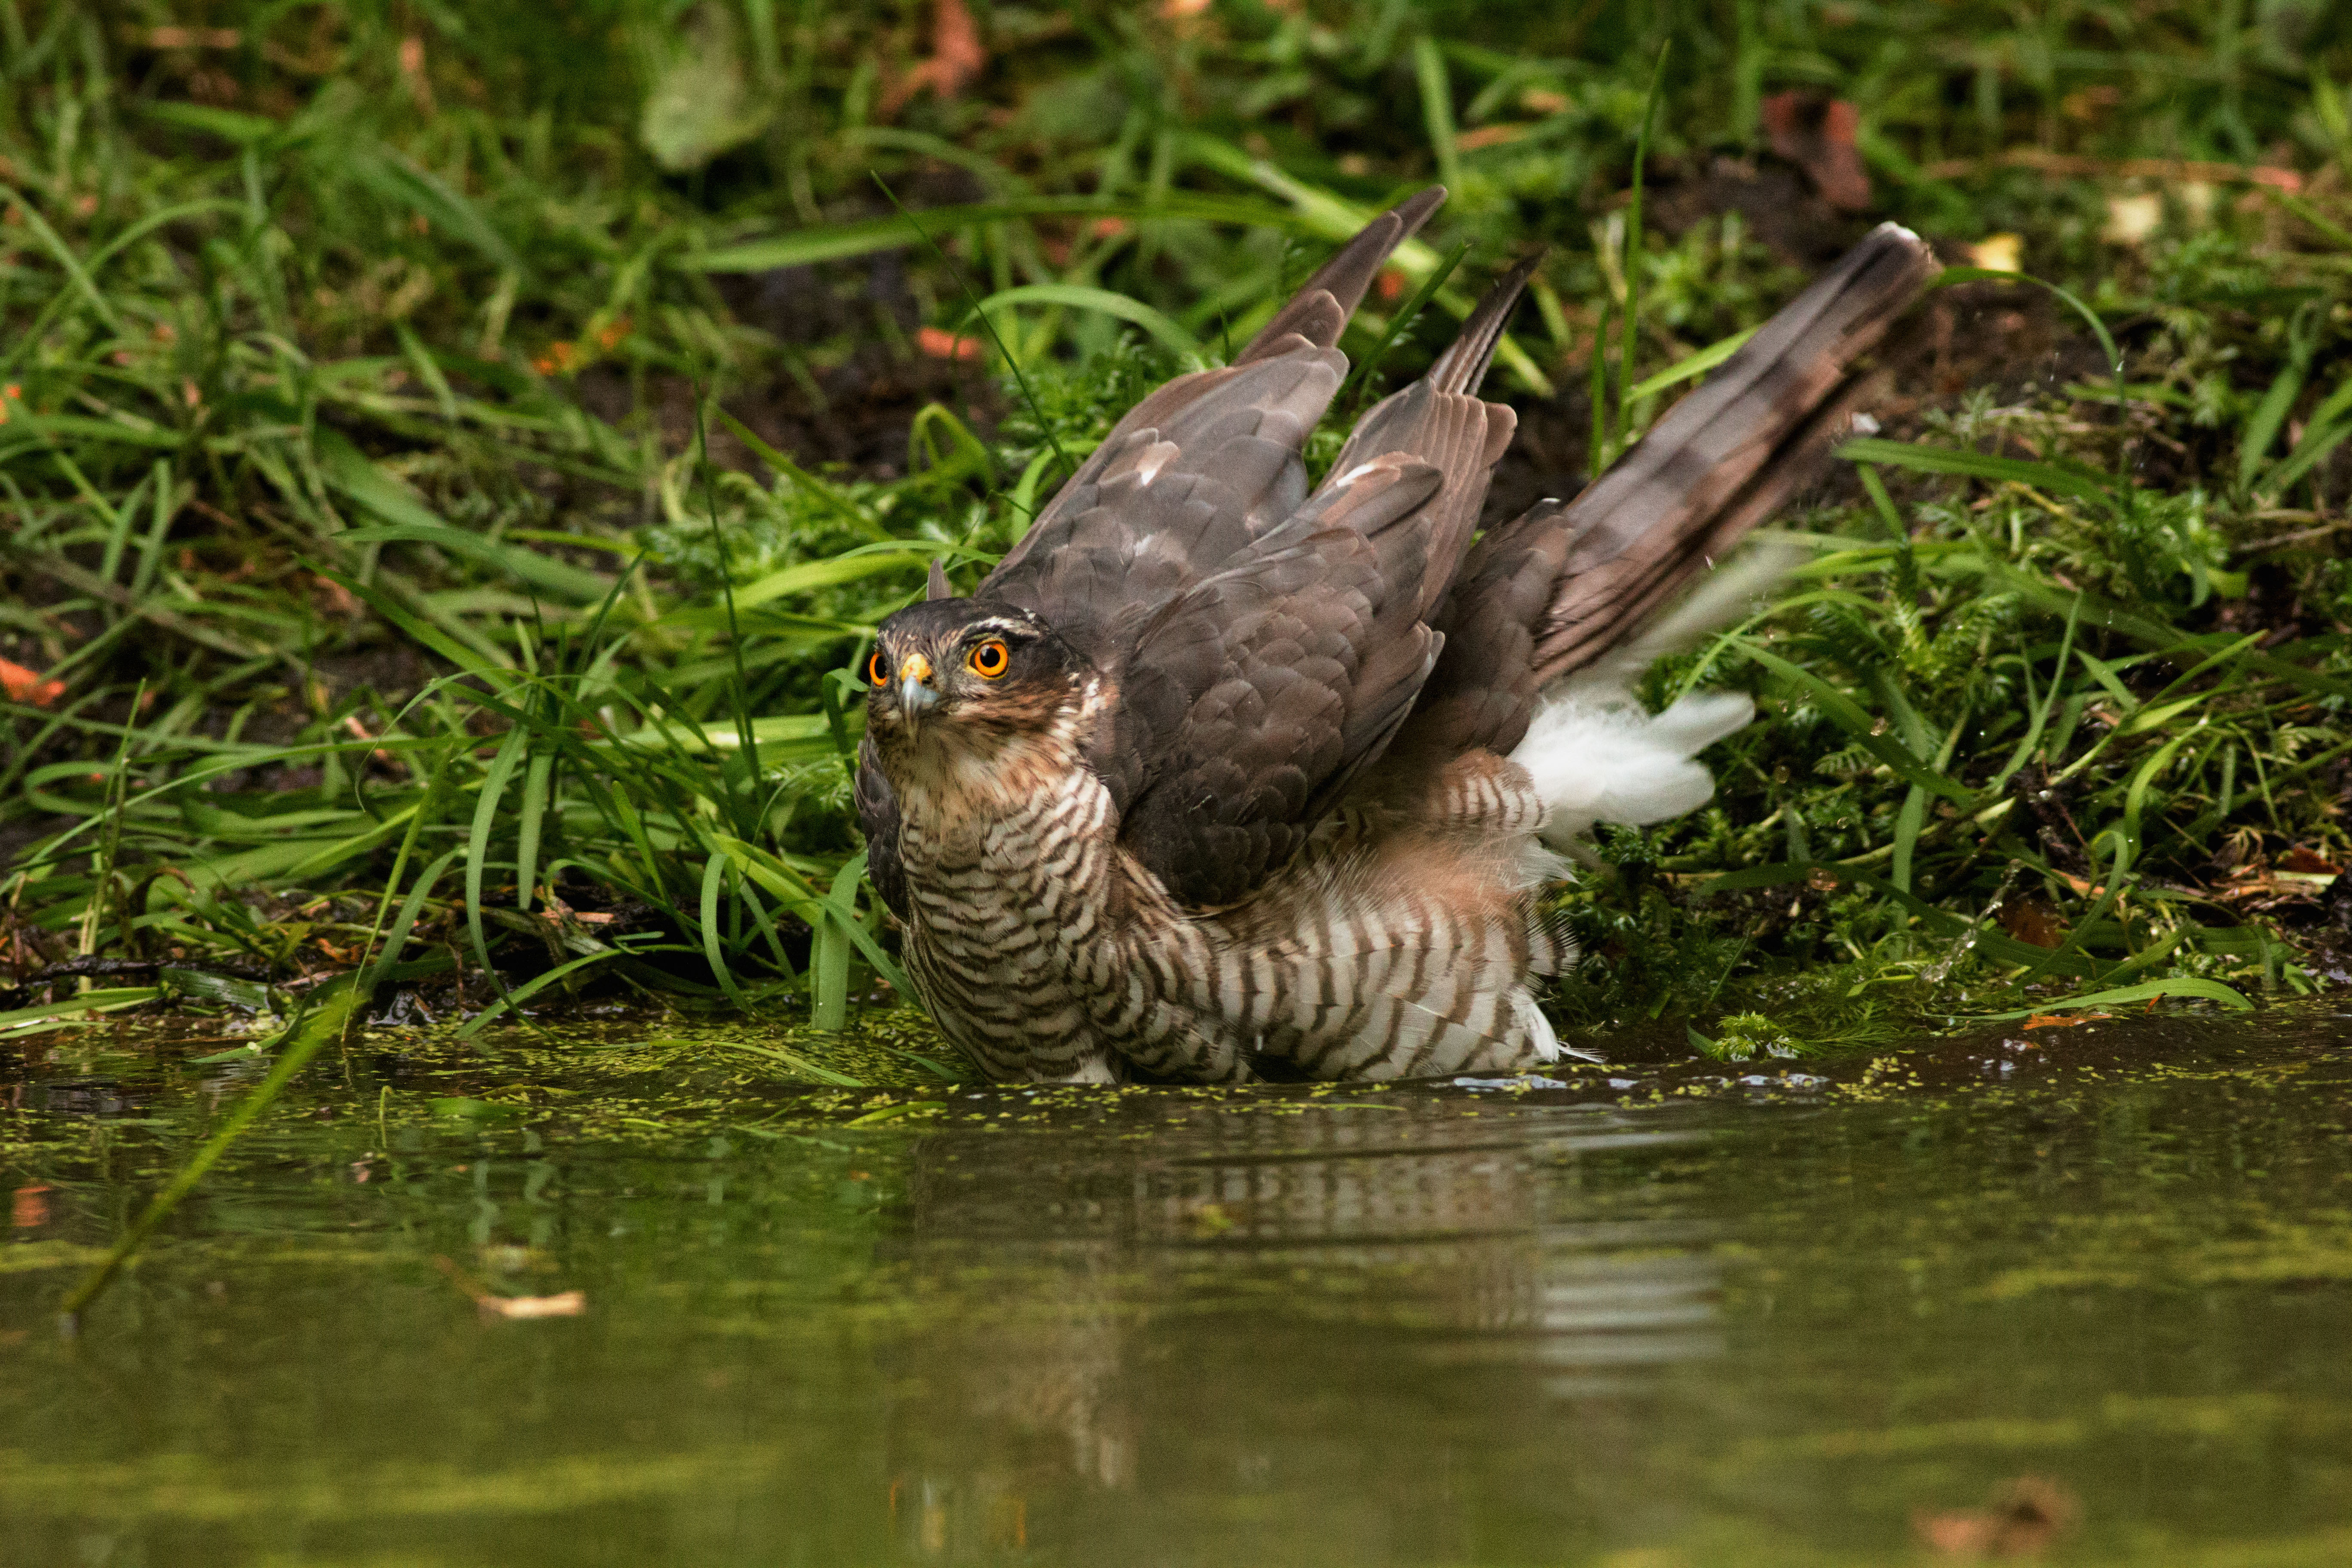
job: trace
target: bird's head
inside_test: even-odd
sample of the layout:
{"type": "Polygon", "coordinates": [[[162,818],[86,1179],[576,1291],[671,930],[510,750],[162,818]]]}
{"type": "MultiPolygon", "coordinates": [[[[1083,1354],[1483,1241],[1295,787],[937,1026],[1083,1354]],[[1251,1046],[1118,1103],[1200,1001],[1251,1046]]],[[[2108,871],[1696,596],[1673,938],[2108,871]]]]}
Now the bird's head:
{"type": "Polygon", "coordinates": [[[1020,745],[1064,733],[1082,709],[1095,668],[1035,615],[1010,604],[985,599],[940,597],[912,605],[885,620],[865,665],[868,730],[891,773],[931,764],[989,766],[1020,745]]]}

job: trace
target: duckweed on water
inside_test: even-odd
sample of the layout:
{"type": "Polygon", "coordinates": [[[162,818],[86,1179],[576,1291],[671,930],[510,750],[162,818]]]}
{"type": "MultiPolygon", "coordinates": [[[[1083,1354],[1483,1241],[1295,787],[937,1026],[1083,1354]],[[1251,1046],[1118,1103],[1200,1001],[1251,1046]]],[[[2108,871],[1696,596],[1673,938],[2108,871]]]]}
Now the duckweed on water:
{"type": "Polygon", "coordinates": [[[977,1561],[1436,1564],[1475,1536],[1491,1561],[1833,1564],[1906,1560],[1930,1524],[1987,1513],[2028,1479],[2064,1508],[2063,1561],[2161,1564],[2321,1561],[2352,1520],[2352,1397],[2340,1336],[2352,1297],[2352,1063],[2333,1010],[2303,1004],[2248,1022],[2135,1016],[2062,1030],[2004,1029],[1805,1068],[1681,1060],[1565,1068],[1544,1083],[1187,1090],[782,1085],[667,1019],[606,1020],[577,1039],[373,1037],[294,1084],[64,1343],[49,1316],[142,1191],[173,1171],[251,1068],[190,1061],[127,1033],[102,1086],[68,1061],[8,1067],[0,1172],[18,1239],[0,1246],[0,1348],[20,1370],[0,1411],[0,1511],[36,1561],[102,1539],[102,1561],[500,1563],[646,1562],[689,1541],[698,1562],[892,1562],[947,1538],[977,1561]],[[580,1298],[581,1315],[527,1321],[482,1313],[449,1273],[499,1299],[580,1298]]]}

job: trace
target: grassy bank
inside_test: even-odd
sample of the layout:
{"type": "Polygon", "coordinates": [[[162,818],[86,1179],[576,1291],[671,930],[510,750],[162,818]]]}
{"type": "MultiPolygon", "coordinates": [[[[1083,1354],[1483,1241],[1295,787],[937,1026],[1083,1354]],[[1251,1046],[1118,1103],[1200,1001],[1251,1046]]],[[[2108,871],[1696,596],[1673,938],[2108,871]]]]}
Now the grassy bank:
{"type": "Polygon", "coordinates": [[[1760,319],[1879,216],[1909,221],[1961,265],[2015,265],[2065,289],[1957,275],[1886,353],[1887,412],[1785,532],[1807,562],[1775,611],[1657,674],[1658,697],[1699,680],[1756,689],[1768,719],[1717,752],[1718,799],[1691,820],[1602,842],[1613,868],[1565,895],[1591,956],[1557,996],[1568,1024],[1653,1022],[1733,1057],[2094,993],[2307,990],[2345,973],[2352,604],[2344,506],[2352,480],[2352,32],[2319,6],[2051,5],[2030,28],[1993,5],[1454,7],[1371,4],[1045,7],[784,4],[95,5],[0,0],[0,917],[15,1007],[269,1005],[357,967],[380,1013],[417,1023],[650,995],[686,1008],[769,1008],[837,1027],[897,977],[846,803],[863,642],[940,559],[968,587],[1108,423],[1154,381],[1236,343],[1361,216],[1433,177],[1457,194],[1346,341],[1373,368],[1349,407],[1423,364],[1489,271],[1538,242],[1552,247],[1493,388],[1523,411],[1497,508],[1570,488],[1689,384],[1675,367],[1760,319]],[[1662,90],[1638,204],[1634,151],[1654,68],[1662,90]],[[1406,306],[1464,245],[1468,257],[1417,317],[1406,306]]]}

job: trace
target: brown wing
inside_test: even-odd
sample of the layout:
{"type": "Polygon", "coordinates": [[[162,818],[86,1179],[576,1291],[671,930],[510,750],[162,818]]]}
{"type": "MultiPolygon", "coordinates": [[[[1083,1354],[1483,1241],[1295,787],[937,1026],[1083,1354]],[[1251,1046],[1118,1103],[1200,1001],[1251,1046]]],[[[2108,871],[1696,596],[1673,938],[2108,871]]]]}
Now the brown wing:
{"type": "Polygon", "coordinates": [[[1349,475],[1360,463],[1382,455],[1409,455],[1427,461],[1448,476],[1444,488],[1431,502],[1444,513],[1433,522],[1428,557],[1432,566],[1420,588],[1419,611],[1425,619],[1444,598],[1471,541],[1494,467],[1516,435],[1517,415],[1506,405],[1485,403],[1475,395],[1513,310],[1541,259],[1529,257],[1499,279],[1466,320],[1458,336],[1422,378],[1372,407],[1360,421],[1330,470],[1334,479],[1349,475]]]}
{"type": "Polygon", "coordinates": [[[1335,347],[1346,322],[1388,258],[1444,200],[1444,188],[1433,186],[1376,219],[1322,267],[1227,366],[1177,378],[1144,398],[1082,465],[978,591],[1033,610],[1098,662],[1108,665],[1143,622],[1296,512],[1307,495],[1301,448],[1342,381],[1347,362],[1335,347]]]}
{"type": "Polygon", "coordinates": [[[1514,270],[1473,314],[1460,340],[1422,381],[1371,409],[1349,441],[1327,482],[1287,521],[1157,616],[1118,667],[1123,725],[1101,766],[1133,769],[1137,789],[1125,812],[1121,841],[1183,901],[1198,905],[1231,903],[1291,857],[1362,770],[1378,759],[1410,712],[1443,643],[1426,622],[1459,567],[1492,470],[1516,426],[1508,409],[1480,402],[1474,392],[1533,264],[1514,270]]]}
{"type": "Polygon", "coordinates": [[[1706,563],[1719,559],[1810,480],[1849,420],[1848,373],[1938,270],[1933,255],[1916,237],[1891,223],[1877,229],[1765,325],[1701,387],[1677,403],[1617,465],[1568,504],[1547,500],[1479,542],[1434,625],[1449,640],[1400,751],[1437,762],[1480,746],[1507,753],[1522,738],[1540,689],[1621,645],[1706,563]]]}
{"type": "Polygon", "coordinates": [[[1137,792],[1123,815],[1122,841],[1181,901],[1202,906],[1237,900],[1296,851],[1349,777],[1387,741],[1433,660],[1437,639],[1419,619],[1413,591],[1427,543],[1427,502],[1443,480],[1431,466],[1408,459],[1370,464],[1313,515],[1280,531],[1242,563],[1209,577],[1180,598],[1144,634],[1123,670],[1121,705],[1133,724],[1125,752],[1142,764],[1137,792]]]}

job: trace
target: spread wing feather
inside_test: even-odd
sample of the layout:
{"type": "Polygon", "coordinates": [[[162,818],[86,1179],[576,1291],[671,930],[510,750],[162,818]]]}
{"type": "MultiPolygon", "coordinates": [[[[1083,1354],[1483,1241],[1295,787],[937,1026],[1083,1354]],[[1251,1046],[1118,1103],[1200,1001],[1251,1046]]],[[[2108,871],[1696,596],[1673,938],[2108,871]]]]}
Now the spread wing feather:
{"type": "Polygon", "coordinates": [[[1804,482],[1835,435],[1815,417],[1832,397],[1854,361],[1873,346],[1937,268],[1933,254],[1908,230],[1885,224],[1772,319],[1704,385],[1679,402],[1627,457],[1580,496],[1560,517],[1576,539],[1564,565],[1568,584],[1545,619],[1538,648],[1538,675],[1545,683],[1595,658],[1635,627],[1706,558],[1717,558],[1804,482]]]}
{"type": "Polygon", "coordinates": [[[1435,638],[1415,615],[1416,575],[1394,576],[1398,565],[1419,565],[1426,537],[1426,502],[1444,477],[1427,464],[1408,460],[1373,465],[1314,516],[1303,516],[1240,563],[1206,579],[1174,603],[1139,641],[1129,669],[1152,690],[1146,706],[1167,728],[1153,737],[1155,769],[1123,816],[1122,842],[1183,901],[1201,906],[1240,898],[1296,852],[1352,774],[1404,713],[1394,694],[1417,688],[1434,655],[1435,638]]]}
{"type": "Polygon", "coordinates": [[[1300,450],[1343,380],[1347,361],[1335,347],[1349,316],[1391,253],[1444,199],[1444,188],[1433,186],[1378,217],[1326,263],[1226,366],[1178,377],[1142,399],[1085,461],[981,587],[980,595],[1010,601],[1038,614],[1099,662],[1110,663],[1139,609],[1148,616],[1297,510],[1307,489],[1300,450]],[[1151,489],[1174,481],[1183,486],[1186,511],[1179,527],[1151,489]]]}
{"type": "Polygon", "coordinates": [[[1310,277],[1293,299],[1259,331],[1234,360],[1237,366],[1293,351],[1296,341],[1326,349],[1335,346],[1347,323],[1390,255],[1425,223],[1447,197],[1443,185],[1424,189],[1371,222],[1310,277]]]}
{"type": "Polygon", "coordinates": [[[1852,370],[1932,277],[1937,266],[1930,250],[1906,229],[1885,224],[1766,324],[1701,387],[1679,401],[1617,465],[1568,504],[1548,500],[1477,542],[1434,623],[1449,640],[1412,724],[1397,742],[1401,757],[1438,763],[1477,746],[1508,753],[1523,736],[1542,689],[1620,647],[1707,562],[1719,560],[1809,480],[1849,420],[1852,370]]]}
{"type": "Polygon", "coordinates": [[[1367,413],[1321,489],[1231,565],[1170,605],[1124,661],[1123,706],[1138,728],[1119,735],[1119,757],[1142,760],[1141,787],[1125,811],[1122,841],[1182,902],[1213,906],[1240,899],[1287,859],[1403,725],[1444,643],[1427,619],[1444,596],[1469,542],[1492,469],[1516,426],[1510,410],[1478,400],[1474,392],[1531,266],[1511,273],[1473,314],[1459,343],[1424,378],[1367,413]]]}

